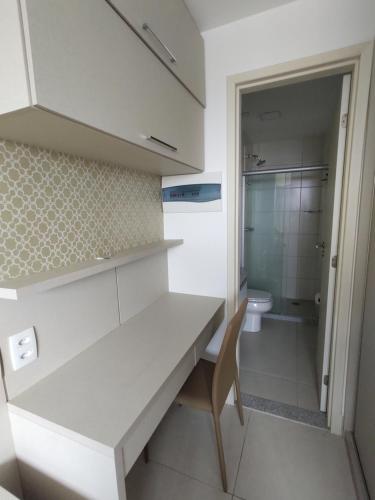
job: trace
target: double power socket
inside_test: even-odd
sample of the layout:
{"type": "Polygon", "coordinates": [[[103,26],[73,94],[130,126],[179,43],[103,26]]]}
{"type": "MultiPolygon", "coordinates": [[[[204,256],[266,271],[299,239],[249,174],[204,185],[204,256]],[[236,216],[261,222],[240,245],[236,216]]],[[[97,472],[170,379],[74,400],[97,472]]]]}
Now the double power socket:
{"type": "Polygon", "coordinates": [[[27,329],[9,337],[8,340],[9,352],[13,370],[15,371],[20,369],[37,359],[38,354],[37,349],[37,345],[35,331],[34,327],[32,327],[27,329]]]}

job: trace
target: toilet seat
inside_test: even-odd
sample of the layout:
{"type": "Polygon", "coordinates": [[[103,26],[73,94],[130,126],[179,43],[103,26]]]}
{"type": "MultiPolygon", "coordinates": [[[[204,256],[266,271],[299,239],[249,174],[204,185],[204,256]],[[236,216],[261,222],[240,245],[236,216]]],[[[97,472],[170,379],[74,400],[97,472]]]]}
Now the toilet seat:
{"type": "Polygon", "coordinates": [[[273,305],[273,301],[272,294],[263,290],[259,290],[249,289],[247,297],[248,298],[248,302],[246,310],[246,318],[243,330],[246,332],[256,333],[261,331],[262,315],[268,312],[272,309],[273,305]]]}
{"type": "Polygon", "coordinates": [[[265,291],[252,289],[248,289],[248,302],[259,303],[264,303],[271,302],[272,298],[272,297],[271,293],[265,291]]]}

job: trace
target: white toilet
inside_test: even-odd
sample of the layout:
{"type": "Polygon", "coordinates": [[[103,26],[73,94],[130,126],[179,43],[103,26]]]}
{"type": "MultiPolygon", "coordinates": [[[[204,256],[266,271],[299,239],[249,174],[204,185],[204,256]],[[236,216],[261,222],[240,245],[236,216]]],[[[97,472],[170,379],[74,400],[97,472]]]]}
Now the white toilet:
{"type": "Polygon", "coordinates": [[[261,329],[261,320],[264,313],[268,312],[272,309],[273,305],[273,301],[271,293],[264,291],[252,289],[248,289],[248,303],[247,307],[245,323],[243,329],[244,331],[253,332],[259,332],[261,329]]]}

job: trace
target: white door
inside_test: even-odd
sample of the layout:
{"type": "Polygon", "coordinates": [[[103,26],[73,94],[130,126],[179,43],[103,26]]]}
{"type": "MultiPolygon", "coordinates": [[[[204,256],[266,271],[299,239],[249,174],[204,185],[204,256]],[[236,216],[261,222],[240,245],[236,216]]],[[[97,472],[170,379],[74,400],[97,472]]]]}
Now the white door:
{"type": "Polygon", "coordinates": [[[320,396],[320,410],[324,413],[327,409],[328,383],[331,343],[331,336],[336,274],[336,265],[335,261],[338,257],[338,248],[340,213],[342,184],[345,154],[346,127],[349,105],[351,75],[343,75],[341,102],[337,120],[332,134],[329,155],[328,182],[322,187],[322,216],[321,241],[317,243],[322,256],[321,267],[321,302],[320,307],[316,361],[320,396]]]}

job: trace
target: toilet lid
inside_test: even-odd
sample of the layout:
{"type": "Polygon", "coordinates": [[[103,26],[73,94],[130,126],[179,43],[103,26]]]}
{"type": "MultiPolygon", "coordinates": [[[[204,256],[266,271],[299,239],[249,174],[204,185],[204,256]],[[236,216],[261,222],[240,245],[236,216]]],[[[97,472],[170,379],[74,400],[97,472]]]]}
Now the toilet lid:
{"type": "Polygon", "coordinates": [[[258,290],[253,289],[249,289],[248,292],[248,301],[251,302],[270,302],[272,298],[272,296],[269,292],[258,290]]]}

